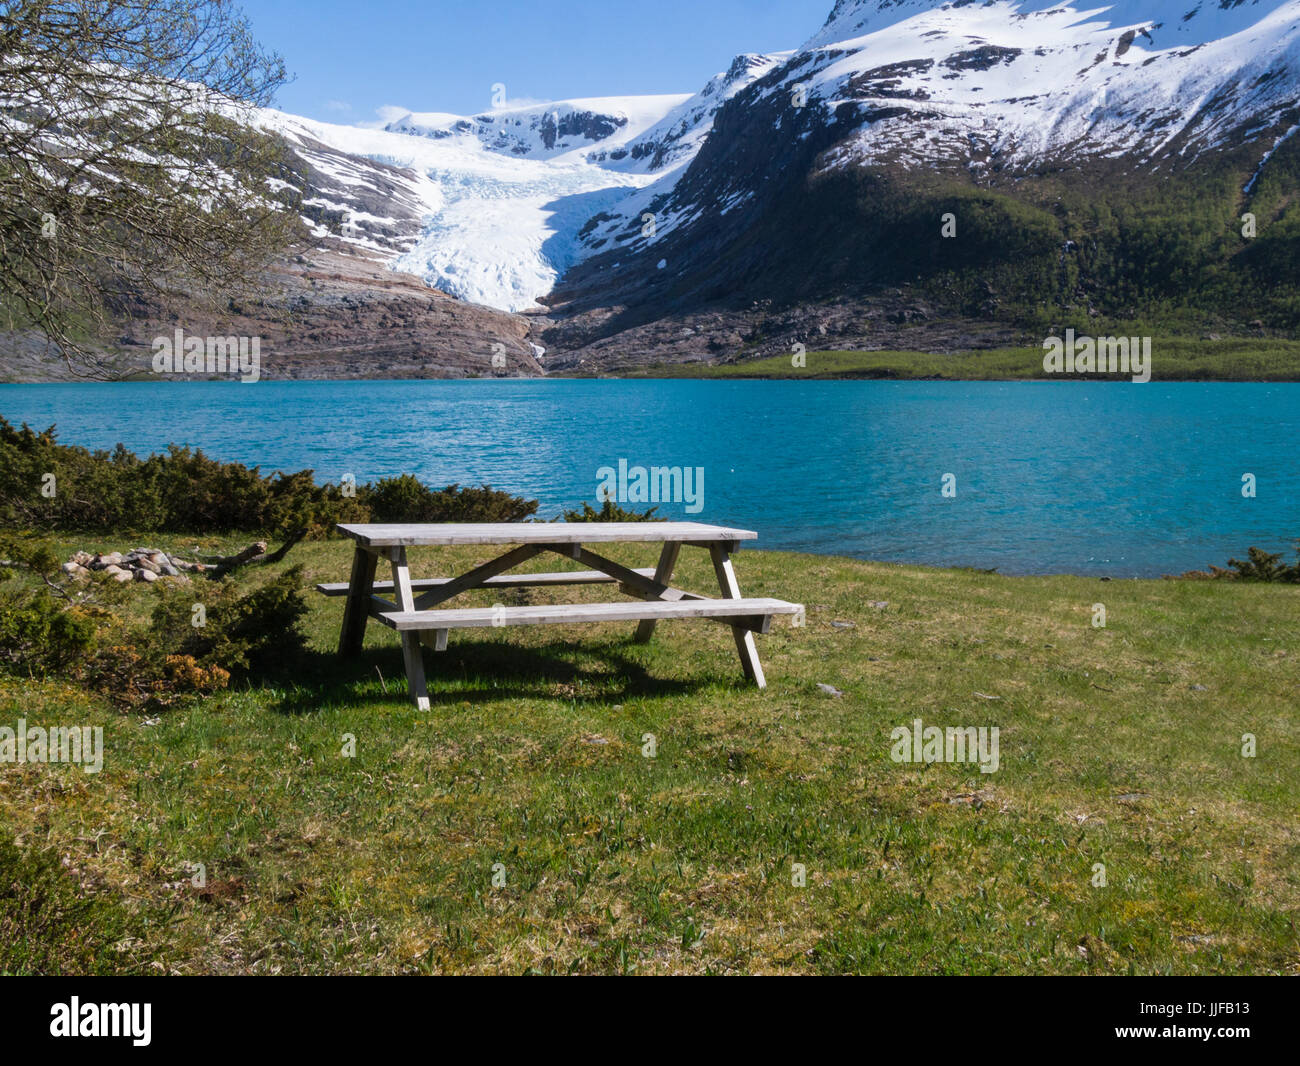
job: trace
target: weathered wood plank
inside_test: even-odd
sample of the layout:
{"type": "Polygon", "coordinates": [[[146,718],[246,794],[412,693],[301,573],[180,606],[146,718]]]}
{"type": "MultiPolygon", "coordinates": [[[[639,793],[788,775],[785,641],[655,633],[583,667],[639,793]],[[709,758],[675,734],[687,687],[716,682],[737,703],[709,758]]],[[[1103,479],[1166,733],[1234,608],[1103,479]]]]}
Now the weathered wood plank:
{"type": "Polygon", "coordinates": [[[447,649],[449,631],[445,629],[425,630],[419,631],[419,638],[423,644],[436,652],[443,652],[447,649]]]}
{"type": "Polygon", "coordinates": [[[338,651],[341,656],[357,656],[362,649],[366,625],[369,617],[370,595],[378,560],[377,555],[358,544],[355,550],[338,651]]]}
{"type": "MultiPolygon", "coordinates": [[[[543,573],[501,574],[485,579],[479,587],[489,588],[509,587],[575,586],[589,584],[612,583],[617,579],[599,571],[572,571],[543,573]]],[[[454,579],[444,578],[411,578],[412,588],[418,592],[440,588],[454,579]]],[[[322,583],[315,586],[316,590],[327,597],[346,596],[350,587],[348,583],[322,583]]],[[[393,589],[392,581],[375,581],[372,587],[374,593],[391,593],[393,589]]],[[[655,568],[635,568],[634,573],[649,578],[655,574],[655,568]]]]}
{"type": "Polygon", "coordinates": [[[415,602],[416,607],[422,609],[438,604],[454,597],[465,591],[478,587],[489,578],[511,569],[539,554],[543,550],[539,545],[527,544],[516,548],[423,594],[415,602]]]}
{"type": "Polygon", "coordinates": [[[555,523],[340,524],[336,529],[363,545],[372,547],[505,544],[655,542],[677,541],[704,544],[758,539],[756,532],[728,527],[689,522],[555,523]]]}
{"type": "Polygon", "coordinates": [[[370,613],[372,617],[376,616],[383,613],[387,613],[401,609],[397,604],[387,599],[373,594],[370,598],[370,613]]]}
{"type": "MultiPolygon", "coordinates": [[[[669,586],[680,552],[681,544],[677,542],[666,542],[662,548],[659,560],[652,579],[656,585],[669,586]]],[[[656,625],[656,619],[642,619],[637,628],[634,639],[640,643],[648,642],[653,635],[656,625]]]]}
{"type": "MultiPolygon", "coordinates": [[[[422,657],[420,636],[413,632],[403,632],[402,639],[404,664],[407,676],[409,694],[418,710],[427,710],[430,706],[422,657]]],[[[414,611],[415,599],[410,576],[405,547],[393,547],[388,549],[391,562],[393,582],[396,602],[402,611],[414,611]]]]}
{"type": "Polygon", "coordinates": [[[443,609],[432,611],[401,611],[380,615],[381,622],[399,631],[498,627],[502,626],[592,623],[648,619],[710,618],[725,619],[727,624],[760,627],[764,617],[780,614],[796,614],[798,605],[775,599],[737,599],[695,599],[675,601],[633,601],[610,603],[516,606],[487,608],[443,609]]]}
{"type": "Polygon", "coordinates": [[[623,586],[635,590],[636,594],[648,599],[676,601],[685,597],[686,593],[668,586],[596,553],[582,546],[574,546],[578,561],[604,572],[619,581],[623,586]]]}
{"type": "MultiPolygon", "coordinates": [[[[753,632],[738,625],[733,627],[735,642],[745,675],[760,689],[766,688],[765,676],[758,657],[753,632]]],[[[714,545],[709,550],[722,594],[726,598],[743,602],[732,562],[728,553],[721,545],[714,545]]],[[[797,613],[798,605],[789,604],[792,613],[797,613]]]]}

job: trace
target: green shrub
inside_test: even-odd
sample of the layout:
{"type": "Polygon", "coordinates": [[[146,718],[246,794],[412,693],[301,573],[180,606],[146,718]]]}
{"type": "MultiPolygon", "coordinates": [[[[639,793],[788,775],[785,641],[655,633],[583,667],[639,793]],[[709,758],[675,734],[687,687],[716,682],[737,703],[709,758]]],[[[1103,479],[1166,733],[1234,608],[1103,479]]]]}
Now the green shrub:
{"type": "Polygon", "coordinates": [[[605,499],[600,510],[593,509],[588,502],[583,502],[581,511],[572,510],[563,512],[563,520],[567,522],[638,522],[659,521],[656,515],[657,507],[653,507],[644,512],[626,510],[609,499],[605,499]]]}
{"type": "Polygon", "coordinates": [[[1300,583],[1300,541],[1296,541],[1297,561],[1294,565],[1283,564],[1281,553],[1270,553],[1253,546],[1248,549],[1248,556],[1246,560],[1230,559],[1226,568],[1211,565],[1206,571],[1189,571],[1178,576],[1185,579],[1200,580],[1236,580],[1256,582],[1300,583]]]}
{"type": "Polygon", "coordinates": [[[95,643],[95,628],[91,618],[77,608],[62,605],[46,592],[36,592],[3,602],[0,612],[0,670],[29,676],[63,671],[80,662],[90,653],[95,643]]]}
{"type": "Polygon", "coordinates": [[[293,567],[251,591],[244,591],[231,579],[204,589],[201,597],[205,612],[205,625],[194,626],[192,610],[196,598],[193,588],[178,587],[163,590],[150,625],[150,645],[165,650],[165,654],[192,658],[199,668],[219,668],[237,677],[263,673],[292,659],[306,647],[299,622],[308,610],[302,594],[302,567],[293,567]]]}
{"type": "Polygon", "coordinates": [[[149,587],[157,602],[147,626],[114,608],[138,598],[118,584],[106,582],[76,588],[76,600],[61,586],[46,587],[16,580],[16,572],[33,570],[27,561],[53,554],[42,544],[23,544],[5,556],[14,567],[0,585],[0,672],[21,676],[56,676],[72,681],[127,708],[169,706],[186,695],[216,692],[231,680],[281,670],[295,662],[307,645],[299,623],[308,610],[302,594],[302,569],[294,567],[253,587],[232,578],[197,585],[161,583],[149,587]],[[195,626],[194,602],[204,604],[203,624],[195,626]]]}
{"type": "Polygon", "coordinates": [[[478,488],[462,488],[452,485],[440,490],[432,490],[409,474],[393,478],[381,479],[374,484],[361,487],[358,491],[357,499],[369,509],[373,521],[405,523],[414,522],[511,522],[520,521],[535,514],[538,504],[485,486],[478,488]]]}
{"type": "Polygon", "coordinates": [[[1230,559],[1229,564],[1238,579],[1250,581],[1296,583],[1300,581],[1300,551],[1296,566],[1291,566],[1281,562],[1281,553],[1268,553],[1256,547],[1249,547],[1247,560],[1230,559]]]}

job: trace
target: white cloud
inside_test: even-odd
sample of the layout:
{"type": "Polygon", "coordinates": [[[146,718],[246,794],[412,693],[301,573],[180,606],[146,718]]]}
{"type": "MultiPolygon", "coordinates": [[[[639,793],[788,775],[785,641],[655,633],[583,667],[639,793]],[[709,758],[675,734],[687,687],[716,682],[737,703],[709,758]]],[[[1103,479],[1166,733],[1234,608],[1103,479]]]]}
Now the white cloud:
{"type": "Polygon", "coordinates": [[[371,121],[362,121],[355,124],[359,127],[366,129],[382,129],[389,124],[410,114],[410,109],[393,105],[384,105],[375,109],[376,119],[371,121]]]}

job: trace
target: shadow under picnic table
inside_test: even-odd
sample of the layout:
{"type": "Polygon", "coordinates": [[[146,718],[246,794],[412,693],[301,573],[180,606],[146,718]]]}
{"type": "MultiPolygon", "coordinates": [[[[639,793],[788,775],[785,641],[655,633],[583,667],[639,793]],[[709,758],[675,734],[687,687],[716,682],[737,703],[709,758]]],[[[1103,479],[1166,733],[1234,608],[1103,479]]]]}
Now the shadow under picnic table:
{"type": "MultiPolygon", "coordinates": [[[[619,702],[636,696],[669,697],[695,692],[720,682],[742,684],[723,670],[717,676],[686,680],[659,676],[619,648],[617,642],[556,642],[526,647],[494,641],[462,640],[437,657],[436,668],[428,670],[429,692],[432,703],[492,702],[507,698],[524,699],[554,698],[556,685],[580,684],[590,692],[577,698],[603,702],[619,702]],[[457,682],[452,690],[442,683],[449,677],[457,682]],[[574,656],[581,656],[588,665],[574,663],[574,656]]],[[[401,648],[396,646],[368,647],[357,657],[343,660],[331,652],[308,651],[295,670],[296,681],[276,702],[276,711],[286,714],[313,714],[328,706],[404,702],[408,700],[401,648]]]]}

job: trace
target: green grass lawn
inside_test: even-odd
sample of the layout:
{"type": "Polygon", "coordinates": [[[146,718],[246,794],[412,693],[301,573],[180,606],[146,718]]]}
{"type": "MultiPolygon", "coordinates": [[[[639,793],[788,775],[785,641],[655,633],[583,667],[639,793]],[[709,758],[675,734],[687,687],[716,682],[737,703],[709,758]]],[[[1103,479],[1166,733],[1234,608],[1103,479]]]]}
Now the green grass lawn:
{"type": "MultiPolygon", "coordinates": [[[[839,378],[973,380],[1075,380],[1081,378],[1129,380],[1131,375],[1069,375],[1044,373],[1042,346],[938,354],[910,351],[808,351],[805,366],[795,367],[789,354],[720,365],[695,363],[658,365],[622,375],[630,377],[833,379],[839,378]]],[[[1300,340],[1228,339],[1213,341],[1188,338],[1154,338],[1152,345],[1152,380],[1300,381],[1300,340]]]]}
{"type": "MultiPolygon", "coordinates": [[[[714,623],[663,623],[649,646],[629,641],[635,624],[454,633],[448,653],[427,656],[432,711],[408,706],[396,635],[372,624],[362,659],[341,663],[333,654],[343,603],[311,595],[310,657],[281,676],[149,717],[123,714],[55,680],[0,678],[0,723],[103,725],[107,755],[98,776],[70,766],[0,766],[0,817],[26,850],[55,856],[80,897],[98,897],[123,924],[112,966],[148,972],[1047,973],[1300,973],[1300,708],[1300,587],[1206,582],[1022,578],[779,553],[743,552],[736,559],[743,590],[807,604],[805,628],[781,619],[758,641],[770,688],[745,688],[729,631],[714,623]],[[928,725],[998,726],[1001,768],[892,762],[890,731],[919,717],[928,725]],[[206,886],[193,887],[187,862],[205,865],[206,886]],[[1106,604],[1107,628],[1092,628],[1094,603],[1106,604]],[[1257,737],[1257,757],[1241,756],[1244,733],[1257,737]]],[[[312,581],[347,579],[349,545],[332,541],[293,549],[312,581]]],[[[445,573],[494,555],[493,548],[426,552],[417,573],[445,573]]],[[[705,553],[684,550],[681,583],[706,591],[714,580],[705,553]]],[[[534,598],[607,598],[608,590],[532,591],[534,598]]],[[[633,565],[654,565],[653,548],[611,552],[633,565]]],[[[194,542],[157,535],[148,542],[169,549],[194,542]]],[[[69,537],[60,548],[108,546],[69,537]]],[[[142,613],[154,594],[134,585],[142,613]]]]}

